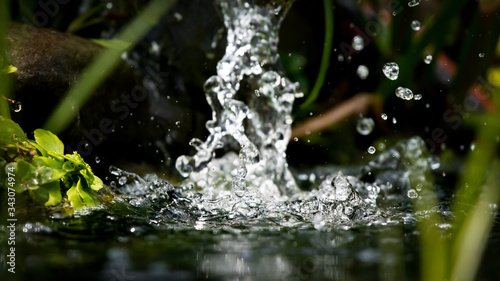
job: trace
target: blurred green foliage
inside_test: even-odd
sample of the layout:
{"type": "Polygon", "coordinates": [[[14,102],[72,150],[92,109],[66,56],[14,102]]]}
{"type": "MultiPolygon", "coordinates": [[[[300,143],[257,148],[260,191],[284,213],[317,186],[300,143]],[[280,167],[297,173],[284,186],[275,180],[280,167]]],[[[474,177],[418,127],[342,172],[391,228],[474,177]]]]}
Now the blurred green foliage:
{"type": "Polygon", "coordinates": [[[62,202],[61,185],[66,191],[67,198],[73,208],[77,209],[100,204],[95,193],[103,187],[101,179],[94,175],[90,167],[81,157],[78,153],[70,154],[64,154],[64,146],[57,136],[46,130],[38,129],[34,131],[34,140],[29,140],[21,128],[13,121],[0,116],[0,153],[0,168],[6,173],[2,173],[5,186],[13,189],[18,193],[28,192],[35,202],[47,206],[52,206],[62,202]]]}

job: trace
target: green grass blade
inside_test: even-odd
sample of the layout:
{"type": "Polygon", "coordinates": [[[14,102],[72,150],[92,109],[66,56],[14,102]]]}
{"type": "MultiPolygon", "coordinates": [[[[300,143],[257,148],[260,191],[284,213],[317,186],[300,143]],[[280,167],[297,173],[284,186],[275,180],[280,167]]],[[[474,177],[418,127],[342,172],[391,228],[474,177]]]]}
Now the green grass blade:
{"type": "MultiPolygon", "coordinates": [[[[450,277],[459,279],[450,280],[473,280],[478,268],[480,259],[485,246],[492,223],[493,216],[488,215],[489,204],[498,203],[500,196],[498,186],[498,176],[499,170],[498,159],[495,158],[497,145],[496,138],[497,133],[500,129],[500,114],[496,111],[483,116],[481,122],[476,122],[478,129],[475,143],[476,149],[470,152],[466,161],[466,169],[459,180],[453,206],[453,212],[456,216],[453,222],[454,228],[458,230],[453,237],[452,272],[450,277]]],[[[492,95],[497,109],[500,104],[500,88],[497,88],[492,95]]]]}
{"type": "Polygon", "coordinates": [[[446,280],[448,259],[447,254],[447,246],[436,229],[437,228],[436,224],[440,223],[441,219],[437,213],[432,211],[438,204],[438,200],[435,193],[433,180],[428,180],[423,182],[422,193],[425,191],[427,194],[425,196],[421,196],[413,201],[415,205],[415,212],[421,216],[418,220],[417,226],[419,231],[420,249],[421,280],[426,281],[439,281],[446,280]]]}
{"type": "MultiPolygon", "coordinates": [[[[0,74],[0,115],[6,118],[11,118],[10,113],[10,108],[8,102],[3,97],[9,97],[9,78],[7,74],[0,74]]],[[[5,36],[7,30],[7,26],[10,20],[10,17],[8,11],[10,10],[8,4],[8,0],[0,0],[0,56],[3,56],[4,52],[4,43],[3,39],[5,36]]],[[[4,61],[2,64],[3,57],[0,60],[0,68],[3,66],[1,65],[6,63],[4,61]]]]}
{"type": "Polygon", "coordinates": [[[159,21],[161,17],[175,2],[175,0],[153,0],[137,17],[120,32],[116,39],[130,43],[127,49],[119,48],[109,48],[102,52],[86,69],[80,78],[78,82],[61,101],[53,112],[43,127],[57,134],[66,128],[75,116],[76,112],[71,109],[73,106],[79,108],[88,100],[95,90],[106,77],[121,60],[121,54],[128,49],[132,47],[159,21]]]}
{"type": "Polygon", "coordinates": [[[325,17],[325,41],[323,49],[322,59],[319,72],[315,83],[313,87],[306,100],[301,104],[300,108],[304,109],[311,105],[317,98],[323,85],[330,62],[330,59],[333,41],[334,25],[334,21],[332,0],[323,0],[324,5],[325,17]]]}
{"type": "Polygon", "coordinates": [[[493,225],[494,211],[489,205],[500,202],[500,190],[497,183],[500,182],[500,165],[496,160],[487,181],[475,207],[465,219],[456,239],[453,251],[454,255],[454,265],[449,280],[459,280],[470,281],[474,280],[476,273],[481,261],[482,255],[487,243],[489,234],[493,225]]]}

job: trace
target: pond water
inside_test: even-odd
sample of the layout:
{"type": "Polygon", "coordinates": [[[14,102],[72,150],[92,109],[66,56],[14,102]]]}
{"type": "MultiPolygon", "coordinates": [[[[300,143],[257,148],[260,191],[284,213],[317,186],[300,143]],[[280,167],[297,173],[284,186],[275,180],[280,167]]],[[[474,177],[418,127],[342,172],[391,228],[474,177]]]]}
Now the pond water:
{"type": "MultiPolygon", "coordinates": [[[[48,210],[34,207],[27,213],[19,214],[16,278],[20,280],[340,280],[420,280],[419,229],[416,221],[433,213],[444,219],[433,227],[444,239],[452,232],[450,204],[452,174],[448,174],[444,183],[439,180],[446,167],[441,167],[438,159],[428,154],[423,141],[417,137],[405,140],[379,154],[365,165],[356,167],[321,167],[306,171],[289,171],[285,152],[291,133],[291,110],[295,98],[301,96],[300,87],[282,75],[277,50],[279,25],[292,1],[276,1],[271,4],[257,4],[253,1],[219,1],[228,32],[226,54],[217,65],[217,75],[210,78],[205,85],[207,100],[213,111],[213,119],[206,124],[211,135],[204,141],[195,138],[190,143],[198,152],[192,156],[181,156],[175,166],[186,179],[175,187],[155,175],[139,176],[110,166],[110,191],[118,196],[102,195],[103,200],[109,197],[109,202],[96,209],[69,214],[57,209],[48,210]],[[414,212],[413,201],[436,195],[423,187],[432,183],[440,201],[439,205],[429,210],[414,212]],[[240,151],[215,158],[215,151],[228,146],[238,146],[240,151]]],[[[477,280],[487,280],[496,269],[495,259],[488,258],[500,254],[499,228],[496,222],[477,280]]],[[[2,225],[0,240],[4,245],[9,233],[2,225]]]]}

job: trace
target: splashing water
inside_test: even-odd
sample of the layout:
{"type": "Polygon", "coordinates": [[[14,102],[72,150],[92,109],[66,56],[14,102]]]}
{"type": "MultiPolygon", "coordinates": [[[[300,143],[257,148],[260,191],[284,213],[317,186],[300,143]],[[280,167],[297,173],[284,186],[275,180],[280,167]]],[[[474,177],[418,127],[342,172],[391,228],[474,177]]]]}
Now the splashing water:
{"type": "Polygon", "coordinates": [[[193,156],[183,156],[177,159],[176,167],[183,176],[188,176],[204,189],[220,176],[219,172],[214,171],[214,165],[209,165],[216,150],[236,143],[239,147],[239,161],[231,162],[234,166],[229,171],[239,170],[237,179],[232,180],[236,196],[246,189],[247,180],[269,195],[280,196],[290,196],[297,192],[297,187],[287,167],[285,152],[291,133],[292,118],[290,114],[295,97],[302,96],[297,83],[293,83],[281,75],[277,50],[279,26],[291,1],[275,1],[271,4],[259,5],[252,1],[227,1],[219,0],[218,2],[224,15],[224,22],[228,30],[226,53],[217,66],[217,75],[208,79],[205,84],[206,97],[213,111],[213,119],[205,124],[210,134],[205,142],[195,139],[190,142],[198,152],[193,156]],[[209,181],[200,181],[201,178],[209,178],[209,181]]]}
{"type": "MultiPolygon", "coordinates": [[[[233,224],[245,219],[275,223],[279,221],[279,225],[288,227],[309,224],[318,229],[333,225],[372,221],[381,215],[376,204],[380,190],[388,193],[394,179],[378,183],[360,181],[361,175],[345,175],[341,172],[315,177],[313,191],[301,192],[288,168],[285,151],[291,134],[291,110],[295,98],[302,95],[297,84],[283,77],[277,52],[279,26],[291,2],[272,2],[273,4],[257,4],[257,1],[245,0],[232,1],[218,0],[227,30],[227,42],[226,53],[217,66],[217,74],[206,81],[205,90],[207,100],[213,111],[212,119],[205,124],[210,133],[206,140],[193,139],[190,143],[197,151],[195,155],[178,157],[175,168],[186,178],[181,184],[182,189],[175,189],[166,183],[158,185],[158,178],[147,180],[139,185],[163,186],[164,190],[159,193],[169,193],[167,207],[164,202],[154,209],[168,210],[168,219],[173,213],[200,227],[212,222],[214,227],[222,225],[226,222],[233,224]],[[214,157],[216,150],[238,146],[239,153],[228,152],[219,158],[214,157]]],[[[397,78],[398,68],[396,63],[386,65],[384,72],[391,79],[397,78]]],[[[385,161],[388,150],[375,158],[365,169],[372,169],[373,163],[385,161]]],[[[407,159],[395,150],[392,160],[408,163],[407,159]]],[[[142,204],[129,192],[132,205],[142,204]]],[[[423,142],[417,142],[415,149],[425,150],[423,142]]],[[[407,178],[413,173],[405,170],[401,178],[407,178]]],[[[369,132],[373,127],[373,119],[369,124],[369,132]]],[[[402,201],[406,193],[401,191],[402,201]]],[[[146,198],[153,205],[158,204],[146,198]]],[[[374,147],[369,153],[375,153],[374,147]]]]}
{"type": "MultiPolygon", "coordinates": [[[[174,224],[176,228],[214,229],[237,225],[268,227],[313,227],[317,229],[330,229],[340,224],[348,227],[358,223],[372,224],[384,218],[384,214],[377,206],[383,192],[383,198],[398,198],[399,202],[408,200],[407,192],[411,189],[410,179],[425,180],[420,172],[430,166],[425,155],[425,147],[422,140],[412,139],[377,155],[371,162],[356,173],[328,172],[324,174],[311,173],[305,176],[312,187],[312,191],[301,191],[288,167],[285,151],[291,134],[291,112],[294,99],[302,95],[298,83],[292,83],[282,75],[277,52],[279,26],[291,1],[276,1],[269,4],[251,0],[218,0],[227,30],[227,46],[225,55],[217,64],[217,75],[210,77],[204,85],[207,100],[213,111],[212,119],[205,124],[210,134],[206,140],[194,139],[189,142],[197,151],[195,155],[178,157],[175,168],[186,178],[178,188],[152,174],[142,178],[112,167],[111,174],[116,177],[111,187],[122,196],[115,200],[123,200],[154,224],[174,224]],[[217,151],[228,151],[221,157],[215,157],[217,151]],[[367,174],[375,176],[376,180],[365,180],[367,174]],[[233,148],[240,150],[236,154],[233,148]]],[[[374,128],[373,119],[364,119],[362,131],[366,135],[374,128]]],[[[397,78],[397,65],[393,64],[388,78],[397,78]]],[[[367,153],[374,154],[376,149],[371,146],[367,153]]]]}

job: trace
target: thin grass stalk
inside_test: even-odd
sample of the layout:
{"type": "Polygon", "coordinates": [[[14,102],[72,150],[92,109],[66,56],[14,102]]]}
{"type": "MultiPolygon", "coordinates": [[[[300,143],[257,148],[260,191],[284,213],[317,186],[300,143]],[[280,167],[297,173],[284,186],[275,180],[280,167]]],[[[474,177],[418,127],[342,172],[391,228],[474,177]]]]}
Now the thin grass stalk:
{"type": "MultiPolygon", "coordinates": [[[[7,101],[3,97],[8,98],[10,95],[9,79],[8,75],[4,74],[0,74],[0,115],[1,115],[7,118],[11,118],[10,112],[10,108],[7,101]]],[[[8,24],[10,20],[8,0],[0,0],[0,56],[4,56],[4,49],[5,47],[4,40],[6,33],[8,24]]],[[[2,66],[0,64],[0,69],[2,66]]]]}
{"type": "Polygon", "coordinates": [[[466,281],[470,281],[474,280],[478,270],[487,241],[493,225],[494,211],[490,206],[500,201],[500,189],[498,185],[500,181],[500,166],[497,159],[495,162],[479,199],[471,213],[466,217],[457,235],[454,246],[454,263],[449,280],[466,281]]]}
{"type": "Polygon", "coordinates": [[[461,280],[472,280],[477,270],[478,264],[485,245],[487,236],[491,227],[493,217],[487,214],[489,204],[497,203],[500,198],[498,183],[493,180],[498,178],[498,160],[495,156],[497,147],[496,136],[500,128],[500,114],[498,110],[500,103],[500,87],[492,94],[497,110],[484,116],[478,124],[476,147],[475,150],[470,152],[466,161],[466,169],[458,183],[453,210],[456,215],[453,225],[458,230],[454,235],[452,263],[453,268],[451,277],[461,280]]]}
{"type": "Polygon", "coordinates": [[[324,82],[328,68],[329,68],[331,52],[333,43],[334,29],[334,18],[332,0],[323,0],[325,17],[325,42],[323,48],[321,63],[317,78],[313,87],[306,100],[301,104],[300,108],[303,110],[312,104],[317,98],[320,92],[324,82]]]}

